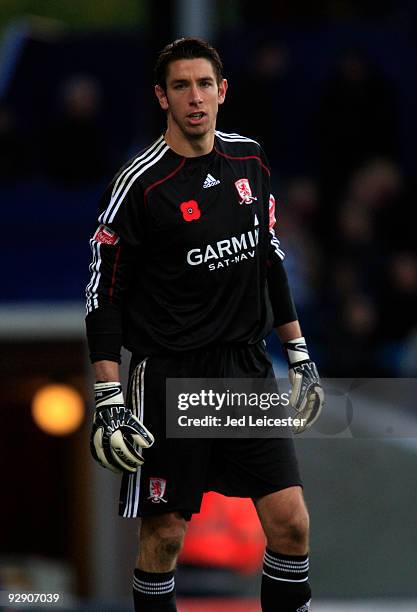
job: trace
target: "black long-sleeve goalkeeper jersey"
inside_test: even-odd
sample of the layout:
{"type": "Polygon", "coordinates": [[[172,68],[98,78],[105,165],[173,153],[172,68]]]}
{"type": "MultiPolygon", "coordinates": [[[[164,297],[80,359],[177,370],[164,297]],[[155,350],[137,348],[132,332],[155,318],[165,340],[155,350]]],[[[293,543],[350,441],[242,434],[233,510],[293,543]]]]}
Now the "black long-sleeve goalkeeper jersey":
{"type": "Polygon", "coordinates": [[[212,153],[198,157],[188,158],[176,154],[166,143],[163,136],[125,165],[108,187],[101,201],[99,225],[91,241],[93,260],[90,266],[91,279],[87,287],[87,332],[92,362],[101,359],[119,360],[121,344],[133,352],[148,355],[173,351],[184,351],[217,344],[252,344],[264,338],[272,327],[297,319],[282,263],[284,255],[274,232],[274,199],[270,192],[270,169],[261,148],[255,141],[238,135],[216,131],[212,153]]]}

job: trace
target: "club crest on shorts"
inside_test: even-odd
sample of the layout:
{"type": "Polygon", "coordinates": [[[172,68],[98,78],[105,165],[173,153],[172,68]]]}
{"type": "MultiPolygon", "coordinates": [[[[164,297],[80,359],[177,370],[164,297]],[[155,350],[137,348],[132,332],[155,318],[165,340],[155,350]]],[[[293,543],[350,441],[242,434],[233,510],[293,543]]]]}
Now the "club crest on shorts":
{"type": "Polygon", "coordinates": [[[252,202],[257,200],[257,197],[253,196],[249,181],[247,178],[242,178],[235,181],[235,186],[239,195],[241,199],[239,203],[240,205],[244,203],[247,204],[251,204],[252,202]]]}
{"type": "Polygon", "coordinates": [[[162,502],[167,503],[167,500],[163,498],[166,488],[166,479],[151,477],[149,483],[149,490],[150,494],[148,498],[154,503],[158,503],[162,502]]]}

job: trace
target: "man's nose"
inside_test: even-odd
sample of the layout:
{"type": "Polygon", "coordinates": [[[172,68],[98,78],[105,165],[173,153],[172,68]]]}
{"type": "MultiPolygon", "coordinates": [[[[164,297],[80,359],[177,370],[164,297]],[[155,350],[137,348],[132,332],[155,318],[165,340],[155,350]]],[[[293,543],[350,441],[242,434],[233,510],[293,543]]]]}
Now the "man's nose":
{"type": "Polygon", "coordinates": [[[199,89],[197,85],[193,85],[191,88],[190,93],[190,103],[194,105],[199,104],[202,102],[201,94],[199,89]]]}

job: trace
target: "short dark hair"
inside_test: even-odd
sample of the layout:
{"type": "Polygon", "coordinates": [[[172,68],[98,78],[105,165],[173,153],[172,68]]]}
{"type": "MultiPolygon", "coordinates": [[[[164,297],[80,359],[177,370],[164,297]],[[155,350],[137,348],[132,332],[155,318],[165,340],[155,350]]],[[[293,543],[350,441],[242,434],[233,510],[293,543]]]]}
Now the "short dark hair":
{"type": "Polygon", "coordinates": [[[189,59],[204,58],[211,62],[216,76],[217,82],[219,85],[223,77],[223,65],[221,59],[217,50],[204,40],[196,37],[185,37],[176,40],[165,46],[159,54],[154,68],[155,83],[159,85],[166,91],[166,80],[169,64],[174,61],[182,59],[189,59]]]}

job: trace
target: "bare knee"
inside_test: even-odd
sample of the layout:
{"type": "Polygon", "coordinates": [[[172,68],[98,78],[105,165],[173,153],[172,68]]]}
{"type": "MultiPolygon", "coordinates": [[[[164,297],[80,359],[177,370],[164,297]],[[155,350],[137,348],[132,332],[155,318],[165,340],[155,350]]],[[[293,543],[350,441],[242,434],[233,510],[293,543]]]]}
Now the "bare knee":
{"type": "Polygon", "coordinates": [[[309,517],[306,508],[300,508],[298,512],[286,518],[277,526],[277,531],[280,537],[288,541],[288,543],[298,548],[307,547],[309,532],[309,517]]]}
{"type": "Polygon", "coordinates": [[[270,521],[269,527],[266,533],[268,547],[275,551],[287,554],[305,554],[308,548],[309,526],[309,517],[307,511],[304,507],[289,515],[279,515],[270,521]]]}
{"type": "Polygon", "coordinates": [[[175,565],[177,557],[181,550],[186,532],[186,521],[177,513],[169,513],[169,514],[153,517],[143,517],[140,532],[138,566],[142,569],[148,571],[170,571],[175,565]]]}
{"type": "Polygon", "coordinates": [[[182,538],[178,535],[173,534],[171,535],[163,536],[161,537],[157,546],[157,551],[160,558],[176,558],[180,552],[182,547],[182,538]]]}
{"type": "Polygon", "coordinates": [[[272,550],[286,554],[304,554],[308,551],[309,528],[309,516],[301,492],[287,490],[286,494],[282,491],[282,495],[276,494],[272,494],[269,499],[260,500],[257,506],[258,512],[267,541],[267,546],[272,550]]]}

